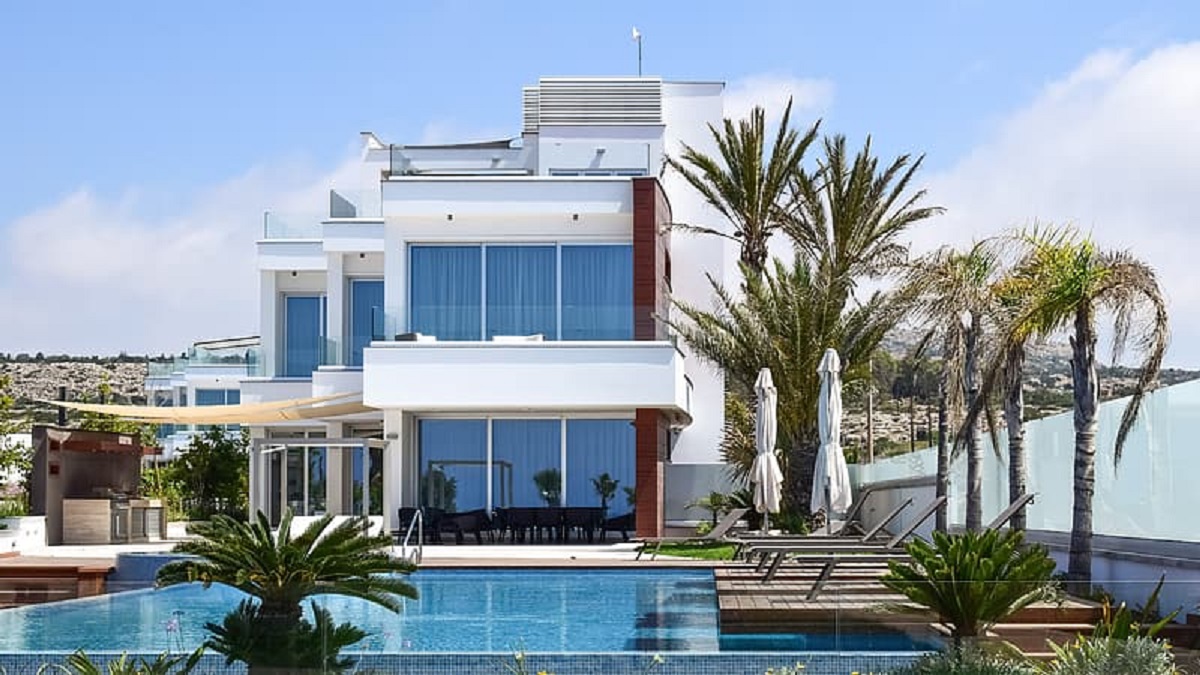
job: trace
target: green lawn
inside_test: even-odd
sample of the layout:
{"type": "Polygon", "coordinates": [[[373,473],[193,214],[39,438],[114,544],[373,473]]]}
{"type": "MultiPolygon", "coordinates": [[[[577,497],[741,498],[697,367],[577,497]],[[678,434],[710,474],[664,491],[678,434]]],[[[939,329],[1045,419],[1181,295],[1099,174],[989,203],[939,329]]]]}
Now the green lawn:
{"type": "Polygon", "coordinates": [[[707,560],[731,560],[735,548],[733,544],[714,542],[701,542],[697,543],[664,543],[658,551],[659,555],[664,555],[707,560]]]}

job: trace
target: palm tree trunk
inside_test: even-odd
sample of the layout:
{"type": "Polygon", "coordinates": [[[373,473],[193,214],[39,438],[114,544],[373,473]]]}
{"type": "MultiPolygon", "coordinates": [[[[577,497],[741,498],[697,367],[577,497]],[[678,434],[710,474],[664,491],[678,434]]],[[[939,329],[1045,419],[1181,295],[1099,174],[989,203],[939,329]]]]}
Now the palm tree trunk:
{"type": "MultiPolygon", "coordinates": [[[[1010,502],[1015,502],[1026,490],[1025,448],[1023,428],[1023,370],[1025,359],[1024,345],[1017,344],[1010,347],[1006,358],[1005,369],[1006,389],[1004,403],[1005,422],[1008,439],[1009,461],[1009,490],[1010,502]]],[[[1011,529],[1023,531],[1026,527],[1025,509],[1023,507],[1015,512],[1010,522],[1011,529]]]]}
{"type": "Polygon", "coordinates": [[[1090,590],[1092,555],[1092,502],[1094,493],[1098,395],[1098,381],[1095,363],[1096,336],[1091,304],[1082,301],[1076,311],[1074,333],[1071,339],[1075,438],[1073,511],[1068,568],[1069,590],[1076,593],[1085,593],[1090,590]]]}
{"type": "MultiPolygon", "coordinates": [[[[982,527],[982,473],[983,453],[978,421],[970,423],[966,436],[967,448],[967,498],[965,522],[966,529],[970,531],[979,531],[982,527]]],[[[980,384],[979,359],[979,340],[981,329],[981,317],[973,312],[971,318],[971,324],[966,332],[965,347],[965,382],[967,406],[972,406],[978,397],[980,384]]]]}
{"type": "MultiPolygon", "coordinates": [[[[946,390],[948,375],[943,365],[943,373],[938,406],[938,436],[936,470],[935,495],[939,497],[948,495],[949,477],[949,447],[947,442],[948,428],[948,418],[946,390]]],[[[948,532],[947,504],[943,503],[937,510],[935,516],[935,528],[941,532],[948,532]]]]}
{"type": "Polygon", "coordinates": [[[794,513],[810,515],[811,496],[815,472],[815,463],[819,442],[819,436],[800,434],[792,443],[788,465],[790,489],[791,509],[794,513]]]}

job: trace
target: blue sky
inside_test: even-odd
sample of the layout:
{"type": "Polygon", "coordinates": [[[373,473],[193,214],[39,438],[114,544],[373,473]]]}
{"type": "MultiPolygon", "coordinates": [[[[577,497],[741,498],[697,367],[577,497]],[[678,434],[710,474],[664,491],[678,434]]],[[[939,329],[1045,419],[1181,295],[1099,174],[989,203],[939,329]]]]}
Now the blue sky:
{"type": "MultiPolygon", "coordinates": [[[[821,85],[801,116],[824,116],[826,129],[858,138],[873,133],[880,153],[926,152],[928,180],[947,189],[931,199],[973,214],[992,211],[987,183],[1009,180],[989,172],[1022,143],[1012,135],[1046,133],[1052,139],[1096,121],[1121,87],[1160,77],[1182,79],[1190,96],[1198,71],[1185,67],[1194,55],[1163,52],[1200,35],[1200,6],[1192,2],[983,2],[825,3],[607,2],[409,3],[285,3],[41,2],[12,7],[0,27],[0,83],[8,104],[0,108],[0,185],[0,309],[96,305],[88,296],[106,290],[137,334],[93,333],[45,316],[0,334],[0,351],[172,351],[199,337],[197,320],[214,335],[255,331],[253,275],[230,267],[227,274],[250,288],[227,287],[226,309],[202,296],[203,279],[172,279],[171,267],[146,263],[156,249],[121,246],[121,238],[164,222],[172,243],[182,231],[201,239],[211,219],[228,219],[253,230],[272,202],[326,176],[353,155],[358,130],[374,130],[387,141],[451,140],[514,134],[519,130],[519,88],[543,75],[634,74],[636,67],[635,24],[644,36],[645,72],[671,79],[724,80],[753,98],[757,81],[821,85]],[[38,235],[48,242],[70,237],[91,218],[115,257],[141,255],[143,265],[90,259],[66,242],[64,257],[83,256],[42,270],[22,255],[38,235]],[[136,288],[127,277],[145,273],[157,289],[175,289],[171,298],[136,288]]],[[[1103,187],[1086,181],[1073,190],[1085,194],[1063,205],[1034,199],[1032,212],[1004,214],[1003,218],[1081,218],[1100,235],[1105,212],[1139,213],[1139,203],[1091,205],[1086,193],[1103,187]]],[[[1155,181],[1137,198],[1157,201],[1163,188],[1155,181]]],[[[1200,366],[1200,349],[1171,354],[1200,366]]],[[[1130,136],[1133,150],[1160,144],[1130,136]]],[[[1197,112],[1183,96],[1177,117],[1197,112]]],[[[229,256],[244,263],[252,250],[229,256]]]]}

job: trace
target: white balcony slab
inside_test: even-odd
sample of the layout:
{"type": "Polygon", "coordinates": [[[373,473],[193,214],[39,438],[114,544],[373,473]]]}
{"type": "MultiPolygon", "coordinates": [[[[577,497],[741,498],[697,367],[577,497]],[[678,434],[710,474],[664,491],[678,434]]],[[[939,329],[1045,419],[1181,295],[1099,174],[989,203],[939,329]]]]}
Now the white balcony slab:
{"type": "Polygon", "coordinates": [[[683,357],[671,342],[538,342],[516,343],[476,342],[375,342],[364,351],[363,388],[365,405],[378,408],[398,408],[407,411],[595,411],[657,408],[687,418],[689,397],[683,357]]]}
{"type": "Polygon", "coordinates": [[[313,397],[313,381],[308,378],[267,378],[258,377],[241,380],[241,402],[245,404],[258,403],[313,397]]]}

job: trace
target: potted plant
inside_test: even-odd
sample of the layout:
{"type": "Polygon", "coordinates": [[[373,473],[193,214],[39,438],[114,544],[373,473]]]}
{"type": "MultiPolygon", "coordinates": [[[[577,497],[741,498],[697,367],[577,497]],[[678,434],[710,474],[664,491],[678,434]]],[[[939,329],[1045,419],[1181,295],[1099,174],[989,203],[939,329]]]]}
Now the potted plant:
{"type": "Polygon", "coordinates": [[[533,480],[542,498],[548,506],[560,506],[561,484],[561,474],[559,470],[554,468],[548,468],[534,473],[533,480]]]}
{"type": "Polygon", "coordinates": [[[605,472],[596,477],[592,478],[592,483],[596,492],[601,500],[601,508],[606,511],[609,502],[615,495],[619,485],[619,480],[613,479],[609,473],[605,472]]]}

